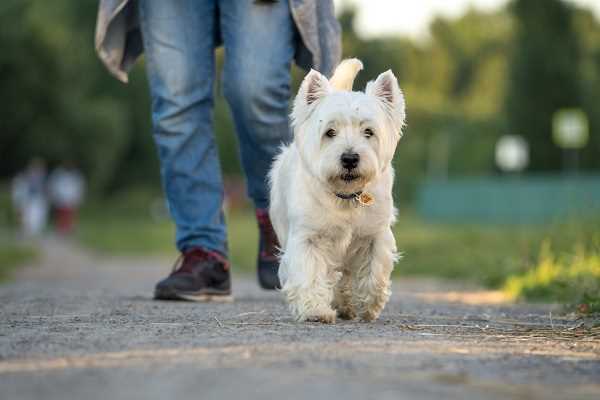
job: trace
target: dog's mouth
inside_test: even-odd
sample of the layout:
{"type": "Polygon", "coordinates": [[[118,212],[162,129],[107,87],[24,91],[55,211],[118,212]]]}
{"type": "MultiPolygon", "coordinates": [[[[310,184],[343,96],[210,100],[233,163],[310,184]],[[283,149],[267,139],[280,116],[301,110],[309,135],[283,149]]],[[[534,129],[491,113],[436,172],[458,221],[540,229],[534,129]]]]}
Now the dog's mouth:
{"type": "Polygon", "coordinates": [[[341,180],[345,181],[346,182],[351,182],[361,177],[360,176],[360,175],[355,173],[347,172],[348,173],[344,173],[340,176],[341,180]]]}

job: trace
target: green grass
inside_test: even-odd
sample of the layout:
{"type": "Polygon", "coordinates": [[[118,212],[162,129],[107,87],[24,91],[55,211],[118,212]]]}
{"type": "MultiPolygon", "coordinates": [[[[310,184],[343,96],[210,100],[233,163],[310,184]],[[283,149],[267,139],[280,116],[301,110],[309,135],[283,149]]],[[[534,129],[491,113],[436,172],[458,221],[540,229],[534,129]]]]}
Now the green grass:
{"type": "Polygon", "coordinates": [[[577,242],[588,248],[600,240],[600,230],[598,221],[572,221],[564,223],[528,226],[507,226],[440,224],[428,224],[411,217],[401,215],[395,228],[395,232],[399,250],[404,253],[404,258],[396,265],[396,271],[402,275],[421,275],[475,281],[494,288],[501,287],[509,276],[526,272],[537,258],[541,244],[546,240],[552,241],[558,253],[569,252],[577,242]]]}
{"type": "MultiPolygon", "coordinates": [[[[173,224],[166,215],[152,219],[150,210],[160,204],[161,200],[150,192],[139,190],[101,201],[93,201],[82,210],[81,221],[77,236],[81,243],[88,248],[101,253],[108,254],[132,256],[141,255],[163,255],[175,258],[177,254],[175,248],[175,229],[173,224]]],[[[236,269],[253,271],[257,252],[258,234],[256,222],[253,213],[247,209],[227,214],[230,258],[236,269]]]]}
{"type": "Polygon", "coordinates": [[[228,224],[228,238],[231,260],[233,265],[240,268],[245,271],[254,272],[256,267],[255,267],[258,248],[258,227],[253,213],[248,211],[239,211],[230,213],[226,216],[228,224]]]}
{"type": "MultiPolygon", "coordinates": [[[[104,218],[87,216],[83,218],[78,234],[78,237],[82,244],[91,249],[100,253],[129,256],[144,255],[163,255],[177,257],[174,241],[175,230],[173,224],[167,220],[154,221],[150,218],[144,218],[137,216],[128,218],[113,216],[108,216],[104,218]]],[[[232,262],[235,267],[242,270],[251,270],[254,266],[257,253],[258,233],[254,216],[249,212],[235,212],[227,215],[230,256],[232,262]]]]}
{"type": "Polygon", "coordinates": [[[77,233],[78,238],[83,245],[98,252],[119,255],[137,255],[170,253],[175,254],[173,243],[174,239],[174,228],[168,218],[151,218],[151,208],[161,201],[160,197],[151,190],[137,189],[113,196],[108,199],[94,199],[86,203],[81,213],[80,224],[77,233]]]}
{"type": "Polygon", "coordinates": [[[478,281],[492,287],[499,285],[507,274],[517,269],[523,259],[529,257],[529,248],[534,236],[531,231],[480,226],[469,226],[438,224],[425,224],[411,217],[405,218],[401,217],[395,229],[398,248],[404,256],[396,267],[396,273],[403,275],[418,275],[435,276],[452,279],[462,279],[478,281]]]}
{"type": "Polygon", "coordinates": [[[577,305],[579,310],[584,313],[600,313],[600,248],[585,250],[584,246],[577,246],[571,254],[558,256],[554,253],[549,242],[545,242],[542,246],[537,262],[523,274],[509,277],[504,286],[504,290],[515,299],[523,299],[537,301],[546,301],[559,302],[564,304],[577,305]]]}
{"type": "Polygon", "coordinates": [[[17,221],[12,209],[12,205],[10,197],[10,189],[8,184],[0,182],[0,282],[8,280],[17,268],[35,259],[37,252],[34,246],[30,244],[20,242],[15,240],[13,232],[17,229],[17,221]]]}
{"type": "MultiPolygon", "coordinates": [[[[524,277],[538,265],[540,249],[545,241],[551,242],[554,254],[559,258],[569,256],[576,245],[588,252],[592,249],[600,247],[600,220],[574,221],[531,226],[505,226],[442,224],[426,223],[410,214],[401,214],[394,229],[399,249],[403,254],[403,259],[396,265],[395,274],[402,276],[429,276],[472,281],[494,288],[502,288],[510,277],[524,277]]],[[[121,255],[153,255],[162,254],[175,258],[174,239],[174,227],[167,217],[156,220],[151,219],[149,211],[152,203],[156,203],[148,193],[135,192],[106,201],[91,203],[83,212],[79,238],[84,245],[100,252],[121,255]]],[[[251,210],[239,210],[227,214],[230,256],[235,269],[254,272],[258,235],[255,219],[251,210]]],[[[529,291],[523,290],[522,298],[533,298],[529,291]]]]}
{"type": "Polygon", "coordinates": [[[167,221],[154,222],[150,219],[138,218],[128,219],[124,218],[108,217],[102,219],[88,217],[83,220],[77,236],[85,246],[99,252],[121,255],[142,255],[147,254],[154,255],[164,253],[175,253],[173,246],[174,229],[171,223],[167,221]]]}
{"type": "Polygon", "coordinates": [[[31,261],[35,258],[37,253],[33,247],[24,244],[20,244],[4,238],[4,239],[0,245],[0,282],[10,279],[11,275],[18,267],[31,261]]]}

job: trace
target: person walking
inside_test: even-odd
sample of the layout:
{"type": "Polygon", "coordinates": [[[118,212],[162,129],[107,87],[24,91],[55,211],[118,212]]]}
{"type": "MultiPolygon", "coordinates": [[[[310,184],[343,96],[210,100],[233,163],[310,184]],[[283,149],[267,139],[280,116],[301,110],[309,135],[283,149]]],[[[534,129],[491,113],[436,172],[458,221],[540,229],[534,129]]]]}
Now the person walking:
{"type": "Polygon", "coordinates": [[[231,290],[226,228],[223,213],[223,184],[214,136],[212,112],[214,98],[215,50],[220,44],[224,46],[223,92],[232,112],[240,147],[240,153],[249,196],[254,203],[260,235],[257,267],[259,282],[264,289],[279,288],[277,250],[278,243],[268,213],[268,170],[281,145],[291,139],[288,115],[290,92],[290,70],[293,60],[303,68],[311,67],[329,75],[341,57],[340,31],[331,0],[100,0],[96,33],[96,48],[100,58],[118,79],[127,83],[127,73],[140,54],[144,53],[152,103],[153,136],[159,153],[162,181],[170,212],[176,226],[176,246],[182,254],[169,276],[156,285],[154,294],[156,299],[218,300],[230,296],[231,290]]]}
{"type": "Polygon", "coordinates": [[[26,169],[14,178],[12,184],[12,197],[13,205],[18,215],[23,235],[27,238],[39,237],[44,232],[47,223],[48,209],[48,203],[46,185],[47,174],[46,173],[46,164],[44,160],[40,158],[33,158],[29,163],[26,169]]]}
{"type": "Polygon", "coordinates": [[[63,235],[68,235],[72,233],[75,228],[77,222],[78,212],[83,200],[85,189],[85,180],[82,174],[72,163],[67,161],[63,163],[51,172],[48,181],[48,192],[54,215],[55,228],[57,232],[63,235]]]}

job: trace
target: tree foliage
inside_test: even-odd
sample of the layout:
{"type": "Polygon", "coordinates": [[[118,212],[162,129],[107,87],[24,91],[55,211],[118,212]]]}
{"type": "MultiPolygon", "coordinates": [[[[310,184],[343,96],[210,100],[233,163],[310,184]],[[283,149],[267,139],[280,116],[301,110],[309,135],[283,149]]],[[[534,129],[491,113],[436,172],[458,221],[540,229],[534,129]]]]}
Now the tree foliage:
{"type": "Polygon", "coordinates": [[[515,47],[513,51],[506,104],[506,112],[510,131],[527,137],[530,143],[531,153],[531,168],[538,170],[548,170],[561,168],[560,150],[552,141],[552,116],[559,108],[582,108],[582,82],[579,75],[581,56],[579,41],[574,28],[573,8],[560,0],[516,0],[510,5],[516,21],[515,47]]]}
{"type": "MultiPolygon", "coordinates": [[[[361,88],[378,74],[390,68],[396,73],[407,98],[408,126],[395,160],[403,198],[408,196],[425,174],[486,174],[494,171],[493,148],[498,136],[507,133],[521,133],[531,141],[533,170],[547,170],[560,168],[560,154],[550,139],[550,117],[557,107],[576,106],[586,109],[591,119],[591,143],[584,151],[582,161],[586,168],[600,168],[600,135],[595,134],[600,124],[600,25],[589,11],[577,9],[558,0],[516,0],[506,9],[488,14],[472,10],[457,19],[437,18],[431,25],[428,39],[420,40],[398,37],[362,38],[353,30],[354,12],[348,8],[341,13],[344,56],[360,57],[366,66],[354,86],[361,88]]],[[[0,109],[0,179],[7,179],[24,166],[32,156],[42,156],[52,164],[66,159],[73,160],[81,166],[95,190],[105,192],[136,183],[159,184],[159,169],[151,132],[148,91],[143,62],[135,67],[128,85],[120,84],[106,72],[94,53],[93,40],[97,0],[5,0],[0,7],[0,83],[3,105],[0,109]]],[[[240,174],[236,140],[229,111],[216,80],[215,130],[225,174],[240,174]]],[[[295,67],[293,76],[296,89],[304,73],[295,67]]],[[[222,53],[218,52],[218,66],[223,65],[222,53]]]]}
{"type": "Polygon", "coordinates": [[[107,76],[94,56],[93,36],[96,2],[87,0],[75,3],[64,1],[38,1],[20,2],[12,1],[0,11],[0,45],[3,50],[0,54],[0,83],[3,95],[3,105],[0,109],[1,151],[0,174],[8,177],[24,165],[31,156],[41,156],[51,164],[66,160],[72,160],[81,166],[95,188],[107,188],[120,173],[120,164],[141,125],[147,126],[147,115],[136,110],[137,104],[132,95],[136,87],[124,88],[107,76]]]}

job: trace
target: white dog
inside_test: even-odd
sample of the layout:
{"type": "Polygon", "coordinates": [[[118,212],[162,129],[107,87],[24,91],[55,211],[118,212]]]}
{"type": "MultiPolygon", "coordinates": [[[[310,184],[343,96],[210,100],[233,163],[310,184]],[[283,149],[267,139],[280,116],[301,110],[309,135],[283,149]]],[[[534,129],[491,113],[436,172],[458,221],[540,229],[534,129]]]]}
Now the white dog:
{"type": "Polygon", "coordinates": [[[391,230],[396,215],[392,198],[393,170],[391,162],[405,119],[405,107],[403,95],[392,72],[388,70],[367,85],[365,92],[352,92],[352,83],[362,64],[358,59],[341,62],[330,81],[317,71],[311,70],[305,78],[296,97],[292,114],[294,140],[275,160],[271,173],[271,218],[281,245],[281,263],[278,275],[295,319],[333,323],[337,317],[350,320],[357,316],[366,321],[372,321],[379,316],[390,296],[390,275],[397,257],[395,240],[391,230]]]}

